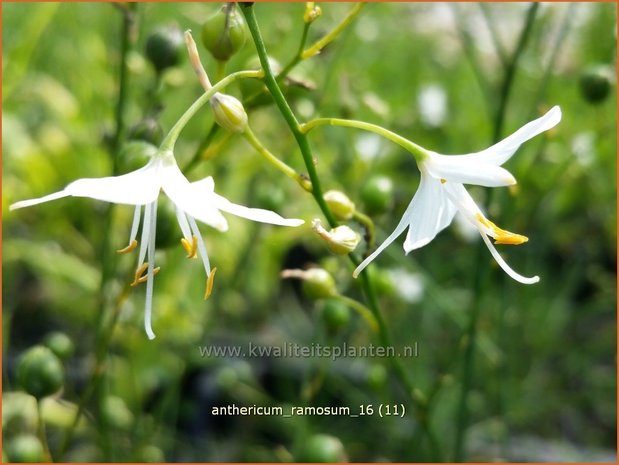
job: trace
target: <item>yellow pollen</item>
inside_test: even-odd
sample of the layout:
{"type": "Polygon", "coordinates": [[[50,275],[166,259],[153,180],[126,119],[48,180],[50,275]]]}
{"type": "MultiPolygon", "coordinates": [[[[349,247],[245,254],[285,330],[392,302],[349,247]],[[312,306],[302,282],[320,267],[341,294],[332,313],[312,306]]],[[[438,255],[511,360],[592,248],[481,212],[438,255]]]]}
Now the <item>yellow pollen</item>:
{"type": "Polygon", "coordinates": [[[124,254],[128,253],[132,251],[137,247],[138,243],[138,241],[134,239],[135,240],[132,240],[130,244],[124,248],[117,250],[115,251],[120,254],[124,254]]]}
{"type": "Polygon", "coordinates": [[[197,238],[194,234],[192,237],[191,244],[187,239],[183,238],[181,240],[181,244],[188,255],[187,256],[188,259],[196,257],[197,253],[197,238]]]}
{"type": "Polygon", "coordinates": [[[495,240],[494,244],[519,245],[528,241],[528,238],[525,236],[510,232],[502,229],[497,226],[492,222],[478,213],[476,216],[478,221],[483,225],[492,230],[493,233],[491,235],[495,240]]]}
{"type": "MultiPolygon", "coordinates": [[[[134,281],[129,285],[134,287],[141,283],[147,282],[148,276],[144,274],[148,268],[148,262],[145,262],[139,267],[137,269],[134,276],[134,281]]],[[[157,274],[160,270],[160,266],[153,269],[153,276],[157,274]]]]}
{"type": "Polygon", "coordinates": [[[212,292],[214,281],[215,274],[217,270],[215,266],[211,271],[207,278],[206,284],[206,288],[204,296],[204,300],[207,300],[210,296],[212,292]]]}
{"type": "Polygon", "coordinates": [[[447,181],[446,179],[442,178],[440,180],[441,184],[445,184],[447,181]]]}

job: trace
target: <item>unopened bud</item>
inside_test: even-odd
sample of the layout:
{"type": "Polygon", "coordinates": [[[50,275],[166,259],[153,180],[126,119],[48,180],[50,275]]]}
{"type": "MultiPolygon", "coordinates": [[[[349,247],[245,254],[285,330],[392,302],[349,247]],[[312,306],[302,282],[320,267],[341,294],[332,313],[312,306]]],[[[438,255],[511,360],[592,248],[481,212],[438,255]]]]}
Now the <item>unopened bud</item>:
{"type": "Polygon", "coordinates": [[[318,18],[323,13],[320,7],[315,5],[315,2],[306,2],[306,8],[304,14],[304,21],[306,24],[310,24],[318,18]]]}
{"type": "Polygon", "coordinates": [[[313,229],[319,234],[321,238],[325,240],[330,251],[338,255],[345,255],[351,253],[356,248],[360,241],[360,235],[347,225],[341,225],[328,231],[322,226],[320,220],[316,219],[312,223],[313,229]]]}
{"type": "Polygon", "coordinates": [[[311,299],[317,299],[333,297],[337,295],[337,291],[334,279],[329,272],[321,268],[310,268],[306,270],[296,269],[284,270],[280,273],[282,278],[295,278],[303,280],[302,286],[304,294],[311,299]]]}
{"type": "Polygon", "coordinates": [[[351,219],[355,211],[355,204],[349,199],[347,195],[340,191],[333,190],[329,190],[322,196],[330,209],[339,220],[346,220],[351,219]]]}
{"type": "Polygon", "coordinates": [[[248,120],[247,115],[242,104],[239,100],[232,96],[220,93],[217,93],[209,100],[214,113],[215,120],[219,125],[228,130],[233,132],[242,133],[247,126],[248,120]]]}
{"type": "Polygon", "coordinates": [[[242,15],[238,12],[235,3],[229,3],[221,8],[217,13],[207,19],[203,26],[202,33],[203,44],[217,60],[226,61],[244,45],[246,38],[245,21],[242,15]]]}

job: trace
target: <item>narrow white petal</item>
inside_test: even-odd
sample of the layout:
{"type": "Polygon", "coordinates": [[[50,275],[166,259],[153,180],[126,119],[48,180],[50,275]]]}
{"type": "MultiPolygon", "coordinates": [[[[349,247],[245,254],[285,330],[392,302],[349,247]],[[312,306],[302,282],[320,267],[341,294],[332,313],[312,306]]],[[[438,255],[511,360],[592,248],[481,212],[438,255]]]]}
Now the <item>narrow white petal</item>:
{"type": "Polygon", "coordinates": [[[525,277],[519,274],[512,269],[505,261],[498,252],[494,246],[488,238],[484,233],[480,231],[481,236],[491,253],[493,257],[502,269],[513,279],[523,284],[533,284],[539,282],[540,278],[537,276],[529,277],[525,277]]]}
{"type": "Polygon", "coordinates": [[[378,248],[370,255],[354,270],[353,277],[357,278],[361,271],[366,267],[388,246],[403,233],[404,230],[409,226],[411,213],[415,205],[415,199],[418,194],[415,195],[409,204],[396,228],[378,248]]]}
{"type": "Polygon", "coordinates": [[[217,194],[213,193],[211,197],[211,202],[214,207],[218,209],[232,214],[241,217],[254,221],[284,226],[298,226],[304,224],[304,220],[298,219],[287,219],[272,211],[264,209],[250,208],[240,205],[231,202],[224,197],[217,194]]]}
{"type": "Polygon", "coordinates": [[[150,340],[154,339],[155,335],[152,329],[152,308],[154,285],[154,270],[155,252],[156,230],[156,224],[157,206],[156,202],[154,202],[147,206],[145,210],[150,210],[150,221],[147,227],[152,230],[149,236],[148,253],[147,283],[145,309],[145,317],[144,321],[146,334],[150,340]]]}
{"type": "Polygon", "coordinates": [[[451,203],[443,190],[439,181],[427,175],[422,172],[419,187],[411,203],[411,208],[408,216],[409,230],[405,241],[403,245],[404,249],[407,254],[413,250],[420,248],[429,243],[443,229],[450,224],[457,209],[451,203]]]}
{"type": "Polygon", "coordinates": [[[72,195],[65,190],[54,193],[38,198],[20,201],[16,202],[9,206],[10,211],[17,209],[23,208],[42,203],[54,200],[72,195]]]}
{"type": "Polygon", "coordinates": [[[424,166],[431,176],[439,180],[443,179],[449,182],[478,185],[488,187],[496,187],[516,184],[516,180],[512,174],[504,168],[489,163],[474,159],[467,159],[461,158],[467,156],[448,156],[437,154],[433,154],[424,162],[424,166]]]}
{"type": "Polygon", "coordinates": [[[463,185],[458,183],[452,183],[448,182],[441,185],[448,198],[467,221],[480,230],[486,231],[488,235],[491,231],[482,225],[479,220],[479,216],[485,217],[484,216],[481,210],[463,185]]]}
{"type": "Polygon", "coordinates": [[[227,231],[228,225],[226,220],[216,207],[211,205],[212,195],[212,179],[207,178],[192,184],[186,178],[175,163],[170,163],[162,168],[162,187],[164,191],[177,207],[190,216],[223,232],[227,231]]]}
{"type": "Polygon", "coordinates": [[[491,164],[497,166],[504,164],[516,151],[523,143],[531,139],[537,135],[556,126],[561,120],[562,114],[559,106],[554,106],[543,116],[528,123],[509,136],[490,147],[477,153],[462,155],[455,155],[446,157],[454,160],[454,163],[469,163],[474,165],[478,163],[487,164],[491,164]]]}

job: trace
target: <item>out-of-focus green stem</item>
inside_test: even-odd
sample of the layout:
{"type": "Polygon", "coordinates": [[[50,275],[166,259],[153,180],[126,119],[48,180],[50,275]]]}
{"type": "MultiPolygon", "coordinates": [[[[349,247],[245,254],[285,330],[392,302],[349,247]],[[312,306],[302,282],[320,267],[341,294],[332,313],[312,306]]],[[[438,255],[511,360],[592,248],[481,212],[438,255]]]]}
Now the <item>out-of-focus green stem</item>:
{"type": "MultiPolygon", "coordinates": [[[[467,401],[472,382],[474,366],[474,355],[476,343],[477,328],[487,268],[484,264],[485,247],[484,243],[479,243],[477,251],[477,266],[473,284],[473,293],[474,299],[468,327],[464,339],[464,353],[462,373],[462,382],[457,413],[457,424],[454,448],[454,462],[462,462],[465,458],[465,439],[469,421],[469,413],[467,405],[467,401]]],[[[513,83],[518,63],[528,41],[539,5],[533,2],[527,12],[522,30],[518,42],[508,66],[500,91],[500,99],[494,123],[493,142],[500,141],[510,91],[513,83]]],[[[487,202],[491,201],[493,191],[489,191],[487,202]]]]}
{"type": "Polygon", "coordinates": [[[347,305],[360,314],[366,321],[374,332],[378,332],[378,323],[373,313],[365,306],[356,300],[350,298],[344,295],[339,294],[334,297],[347,305]]]}
{"type": "Polygon", "coordinates": [[[365,5],[365,3],[361,2],[356,4],[342,20],[342,21],[335,26],[332,30],[301,53],[301,59],[307,59],[319,53],[323,48],[334,40],[354,19],[361,11],[365,5]]]}

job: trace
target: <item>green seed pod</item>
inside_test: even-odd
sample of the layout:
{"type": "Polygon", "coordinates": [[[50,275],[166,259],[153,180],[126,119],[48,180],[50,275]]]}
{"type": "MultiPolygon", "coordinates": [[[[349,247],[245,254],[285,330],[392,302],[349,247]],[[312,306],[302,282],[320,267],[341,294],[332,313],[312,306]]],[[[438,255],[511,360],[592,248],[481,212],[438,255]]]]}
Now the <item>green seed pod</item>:
{"type": "Polygon", "coordinates": [[[305,295],[309,298],[314,300],[331,297],[337,294],[335,282],[333,278],[326,270],[319,268],[311,268],[305,271],[306,275],[303,279],[302,288],[305,295]]]}
{"type": "Polygon", "coordinates": [[[52,332],[46,336],[45,340],[45,344],[60,360],[64,361],[68,359],[73,355],[75,348],[73,341],[69,337],[69,336],[62,332],[52,332]]]}
{"type": "Polygon", "coordinates": [[[372,364],[368,370],[367,375],[367,382],[369,386],[373,389],[378,390],[382,389],[385,385],[388,377],[387,371],[383,365],[379,364],[372,364]]]}
{"type": "Polygon", "coordinates": [[[202,28],[202,40],[205,47],[217,60],[226,61],[244,45],[246,38],[246,27],[244,18],[238,11],[235,3],[229,3],[222,7],[219,11],[207,19],[202,28]]]}
{"type": "Polygon", "coordinates": [[[600,103],[606,99],[610,93],[614,78],[613,73],[610,67],[605,65],[594,65],[589,67],[581,74],[579,83],[582,96],[589,102],[595,104],[600,103]]]}
{"type": "Polygon", "coordinates": [[[383,213],[390,209],[393,197],[393,183],[389,177],[379,175],[370,178],[361,189],[361,198],[364,204],[366,210],[370,215],[383,213]]]}
{"type": "Polygon", "coordinates": [[[347,220],[351,218],[355,212],[355,204],[351,201],[347,195],[340,191],[334,190],[330,190],[324,193],[323,197],[328,206],[338,220],[347,220]]]}
{"type": "Polygon", "coordinates": [[[162,127],[156,119],[151,117],[148,117],[138,123],[129,130],[128,139],[147,142],[156,146],[160,145],[164,136],[162,127]]]}
{"type": "Polygon", "coordinates": [[[328,331],[335,333],[349,325],[351,318],[351,311],[348,306],[344,304],[344,303],[334,299],[329,299],[324,302],[320,312],[320,317],[328,331]]]}
{"type": "Polygon", "coordinates": [[[126,431],[130,429],[134,422],[134,415],[128,408],[126,404],[122,398],[114,396],[107,396],[102,403],[101,412],[102,418],[106,424],[116,429],[126,431]]]}
{"type": "Polygon", "coordinates": [[[35,346],[22,355],[17,368],[17,374],[18,384],[29,394],[38,399],[48,396],[57,392],[63,386],[64,380],[64,370],[61,362],[57,356],[47,347],[41,346],[35,346]]]}
{"type": "Polygon", "coordinates": [[[310,463],[330,463],[347,462],[347,454],[339,438],[330,435],[320,434],[316,434],[308,438],[302,446],[296,459],[297,462],[310,463]]]}
{"type": "Polygon", "coordinates": [[[355,250],[361,239],[360,235],[347,225],[340,225],[328,231],[322,226],[319,218],[312,221],[312,226],[314,230],[326,243],[329,250],[337,255],[345,255],[350,253],[355,250]]]}
{"type": "Polygon", "coordinates": [[[39,463],[44,461],[44,449],[39,439],[33,435],[27,434],[23,434],[11,439],[6,446],[9,462],[20,463],[39,463]]]}
{"type": "Polygon", "coordinates": [[[153,65],[156,71],[159,73],[166,69],[177,65],[180,61],[184,51],[184,37],[182,32],[177,26],[165,26],[155,29],[147,39],[145,49],[146,56],[153,65]]]}

